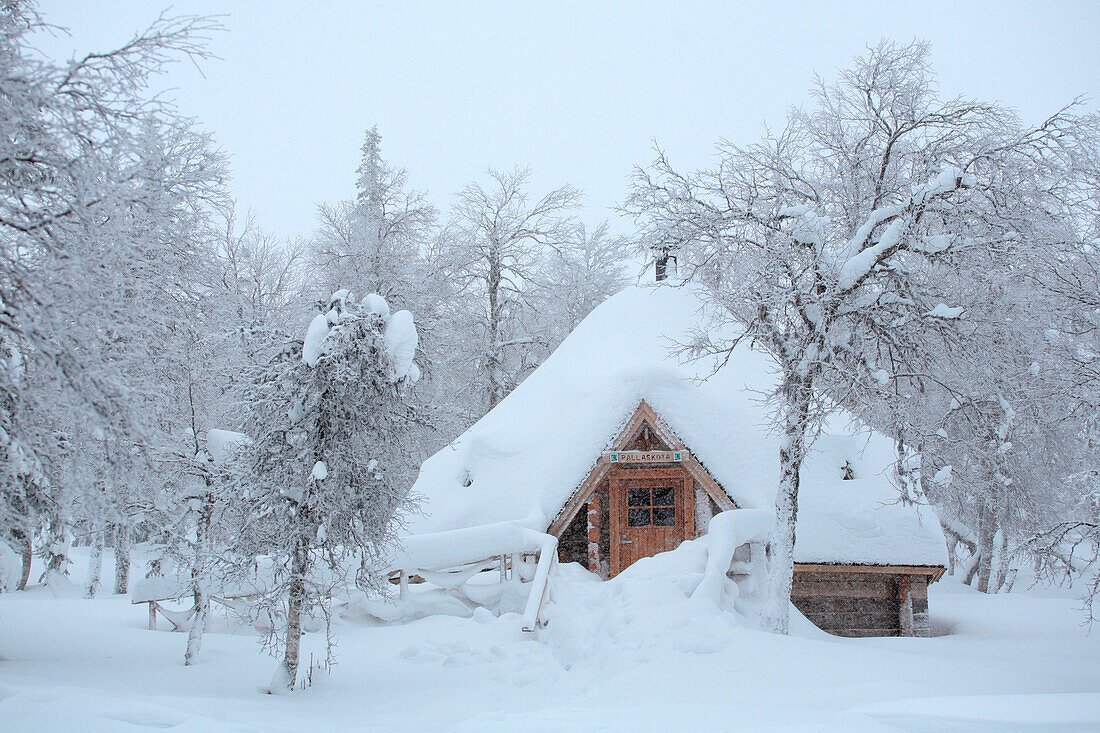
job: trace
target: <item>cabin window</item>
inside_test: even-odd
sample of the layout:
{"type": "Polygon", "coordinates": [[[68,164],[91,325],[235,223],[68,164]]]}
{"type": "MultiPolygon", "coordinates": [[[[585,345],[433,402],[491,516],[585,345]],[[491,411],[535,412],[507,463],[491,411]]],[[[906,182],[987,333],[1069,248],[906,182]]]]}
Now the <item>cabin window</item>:
{"type": "Polygon", "coordinates": [[[676,525],[675,492],[674,487],[660,487],[656,488],[630,488],[628,492],[628,526],[633,527],[656,526],[672,526],[676,525]]]}

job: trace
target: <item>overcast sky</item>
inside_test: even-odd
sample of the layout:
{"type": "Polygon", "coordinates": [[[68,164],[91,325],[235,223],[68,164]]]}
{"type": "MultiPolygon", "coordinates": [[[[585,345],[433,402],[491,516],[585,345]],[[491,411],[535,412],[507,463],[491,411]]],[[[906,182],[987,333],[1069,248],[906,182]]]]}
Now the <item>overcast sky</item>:
{"type": "MultiPolygon", "coordinates": [[[[377,123],[386,160],[408,168],[412,183],[443,209],[463,185],[492,167],[530,166],[536,195],[568,181],[587,192],[585,218],[591,225],[615,215],[610,209],[622,199],[632,165],[648,162],[655,139],[681,168],[705,166],[719,137],[745,143],[758,138],[764,121],[779,126],[788,105],[804,103],[814,71],[828,78],[879,38],[930,40],[943,91],[1004,102],[1036,121],[1078,95],[1100,95],[1100,2],[761,2],[415,3],[175,0],[171,14],[222,14],[227,31],[214,38],[211,48],[222,60],[205,63],[202,75],[182,64],[163,80],[185,112],[200,119],[232,158],[234,195],[266,228],[287,237],[312,231],[316,203],[351,197],[363,131],[377,123]]],[[[72,35],[40,39],[36,46],[53,57],[114,48],[154,19],[162,7],[156,0],[41,0],[46,20],[69,28],[72,35]]]]}

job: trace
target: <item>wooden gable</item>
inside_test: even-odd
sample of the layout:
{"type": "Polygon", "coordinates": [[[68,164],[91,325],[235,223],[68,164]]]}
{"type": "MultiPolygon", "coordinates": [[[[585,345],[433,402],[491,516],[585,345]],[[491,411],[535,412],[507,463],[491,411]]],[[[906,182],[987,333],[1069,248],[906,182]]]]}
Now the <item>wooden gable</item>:
{"type": "MultiPolygon", "coordinates": [[[[642,400],[610,445],[612,451],[628,452],[641,450],[648,451],[678,451],[682,453],[681,464],[722,511],[738,508],[722,487],[691,454],[689,449],[664,422],[646,401],[642,400]]],[[[558,537],[587,503],[600,484],[616,466],[605,454],[599,458],[588,475],[577,488],[550,525],[548,532],[558,537]]]]}

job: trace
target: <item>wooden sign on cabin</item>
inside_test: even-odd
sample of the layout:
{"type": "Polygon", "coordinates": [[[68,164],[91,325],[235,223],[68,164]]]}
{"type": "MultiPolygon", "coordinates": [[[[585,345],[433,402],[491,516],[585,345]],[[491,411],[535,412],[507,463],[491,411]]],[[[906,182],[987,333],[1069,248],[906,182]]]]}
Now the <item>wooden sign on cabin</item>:
{"type": "Polygon", "coordinates": [[[605,453],[606,460],[611,463],[678,463],[683,461],[685,451],[617,451],[605,453]]]}

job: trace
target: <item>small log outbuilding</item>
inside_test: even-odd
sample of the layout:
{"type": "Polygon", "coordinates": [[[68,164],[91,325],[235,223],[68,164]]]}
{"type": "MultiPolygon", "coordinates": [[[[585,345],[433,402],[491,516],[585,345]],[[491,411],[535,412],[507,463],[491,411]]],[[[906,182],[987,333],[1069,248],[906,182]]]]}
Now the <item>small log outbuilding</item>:
{"type": "MultiPolygon", "coordinates": [[[[626,289],[595,309],[539,368],[481,420],[424,464],[413,491],[423,499],[423,514],[411,520],[411,532],[435,532],[511,520],[556,535],[560,561],[578,563],[608,579],[638,560],[673,548],[706,532],[710,517],[719,511],[772,507],[778,480],[778,438],[770,431],[765,396],[776,387],[776,375],[768,358],[743,342],[718,371],[712,360],[683,360],[677,349],[701,329],[721,337],[734,335],[694,287],[666,285],[626,289]]],[[[927,587],[944,573],[945,543],[934,515],[898,503],[894,482],[896,455],[892,442],[840,413],[829,420],[804,463],[801,475],[792,603],[811,621],[830,633],[847,636],[928,635],[927,587]]],[[[744,545],[734,557],[737,567],[752,565],[754,548],[744,545]]]]}

